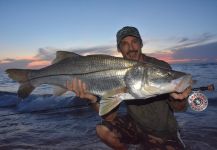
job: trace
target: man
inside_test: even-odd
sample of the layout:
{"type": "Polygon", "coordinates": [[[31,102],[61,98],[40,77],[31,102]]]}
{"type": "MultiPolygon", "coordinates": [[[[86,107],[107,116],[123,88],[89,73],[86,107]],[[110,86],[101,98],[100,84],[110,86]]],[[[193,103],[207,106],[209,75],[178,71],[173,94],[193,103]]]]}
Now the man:
{"type": "MultiPolygon", "coordinates": [[[[119,150],[123,150],[128,149],[128,144],[138,144],[143,145],[143,149],[165,149],[169,150],[184,149],[183,144],[179,137],[178,130],[178,126],[176,120],[174,116],[173,111],[178,111],[186,109],[186,99],[191,91],[191,86],[182,93],[175,93],[165,94],[148,100],[143,102],[140,101],[126,102],[127,110],[127,114],[123,116],[117,114],[117,108],[108,114],[102,117],[103,119],[102,123],[98,124],[96,128],[97,134],[102,141],[109,146],[114,149],[119,150]]],[[[171,69],[171,67],[165,62],[142,54],[142,50],[143,44],[141,37],[138,30],[134,27],[127,26],[120,29],[117,33],[117,47],[118,51],[122,54],[125,59],[136,60],[142,62],[147,62],[152,63],[165,68],[171,69]]],[[[97,102],[97,97],[85,91],[88,87],[82,81],[78,80],[73,80],[72,83],[67,83],[68,89],[74,91],[79,97],[88,99],[92,107],[98,112],[99,110],[99,105],[97,102]]]]}

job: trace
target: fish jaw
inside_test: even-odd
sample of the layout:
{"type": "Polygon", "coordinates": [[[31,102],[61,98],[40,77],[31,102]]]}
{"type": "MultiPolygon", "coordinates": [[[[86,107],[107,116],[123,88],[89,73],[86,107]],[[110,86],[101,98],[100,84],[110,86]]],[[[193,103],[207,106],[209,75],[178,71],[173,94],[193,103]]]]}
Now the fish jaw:
{"type": "Polygon", "coordinates": [[[175,85],[175,92],[181,93],[182,92],[188,87],[191,86],[191,85],[193,81],[192,80],[192,76],[189,74],[187,74],[177,79],[172,81],[172,84],[175,85]]]}

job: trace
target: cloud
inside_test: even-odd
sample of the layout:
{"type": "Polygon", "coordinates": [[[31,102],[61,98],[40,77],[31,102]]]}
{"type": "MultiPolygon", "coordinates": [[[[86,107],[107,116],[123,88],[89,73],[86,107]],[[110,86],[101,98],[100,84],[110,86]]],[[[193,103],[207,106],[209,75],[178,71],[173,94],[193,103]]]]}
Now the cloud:
{"type": "Polygon", "coordinates": [[[46,53],[46,49],[40,49],[39,48],[38,53],[36,56],[25,58],[15,58],[17,59],[12,58],[8,58],[0,60],[0,70],[5,70],[9,68],[15,68],[26,69],[30,69],[34,68],[35,69],[40,68],[46,66],[50,64],[50,60],[51,58],[50,54],[46,53]]]}
{"type": "Polygon", "coordinates": [[[192,47],[200,45],[202,45],[215,42],[217,41],[217,37],[216,34],[206,33],[202,33],[202,34],[191,36],[178,37],[176,36],[171,37],[162,39],[149,39],[143,38],[146,40],[142,42],[144,43],[143,49],[143,52],[147,54],[152,53],[156,53],[160,51],[175,50],[177,50],[188,47],[192,47]]]}
{"type": "MultiPolygon", "coordinates": [[[[159,59],[164,60],[170,63],[193,62],[199,62],[204,61],[202,62],[215,61],[216,63],[217,57],[217,40],[215,35],[208,33],[204,33],[199,36],[195,37],[178,37],[170,39],[164,40],[153,40],[155,41],[150,40],[144,41],[145,44],[143,50],[145,53],[150,52],[147,54],[159,59]],[[148,51],[149,47],[152,50],[148,51]],[[157,45],[159,48],[156,50],[157,45]],[[171,40],[173,42],[167,42],[171,40]],[[148,44],[148,49],[147,47],[148,44]]],[[[0,70],[4,70],[8,68],[41,68],[50,65],[51,61],[56,57],[56,51],[65,51],[74,52],[82,55],[99,54],[104,54],[116,56],[121,56],[114,45],[103,45],[101,46],[96,46],[90,47],[61,49],[49,47],[39,48],[37,54],[30,58],[22,58],[16,59],[12,58],[8,58],[0,60],[0,70]]]]}
{"type": "Polygon", "coordinates": [[[115,56],[120,56],[120,54],[116,49],[116,47],[109,45],[105,45],[101,46],[88,47],[78,48],[72,48],[62,49],[46,47],[47,48],[39,48],[38,52],[36,56],[34,56],[35,59],[51,61],[56,57],[56,51],[64,51],[73,52],[82,55],[86,56],[84,55],[99,54],[105,54],[115,56]]]}
{"type": "Polygon", "coordinates": [[[0,64],[7,63],[14,61],[16,59],[7,58],[6,59],[0,60],[0,64]]]}
{"type": "Polygon", "coordinates": [[[23,59],[22,60],[10,59],[7,59],[3,60],[0,62],[0,70],[5,70],[9,68],[18,68],[25,69],[26,68],[28,64],[32,62],[31,60],[27,60],[23,59]],[[5,60],[6,60],[7,60],[6,62],[5,60]],[[10,60],[9,62],[8,60],[10,60]]]}
{"type": "Polygon", "coordinates": [[[175,41],[178,41],[176,42],[174,42],[174,46],[172,46],[165,49],[168,49],[176,50],[188,47],[199,46],[197,45],[202,45],[216,41],[216,36],[217,35],[208,33],[204,33],[200,35],[195,37],[190,38],[188,37],[175,38],[175,41]]]}
{"type": "Polygon", "coordinates": [[[73,48],[61,49],[48,47],[44,48],[40,48],[39,47],[38,52],[34,58],[44,60],[48,60],[50,61],[54,59],[56,54],[56,51],[65,51],[72,52],[83,55],[98,54],[102,54],[115,55],[119,55],[116,53],[118,53],[115,47],[113,46],[106,45],[102,46],[87,47],[81,48],[73,48]]]}
{"type": "Polygon", "coordinates": [[[39,48],[37,54],[31,58],[26,59],[17,59],[9,58],[1,60],[0,61],[0,69],[3,70],[10,68],[18,68],[35,69],[44,67],[50,65],[52,60],[56,57],[56,51],[65,51],[74,52],[82,55],[99,54],[106,54],[116,56],[120,56],[115,47],[107,45],[108,46],[99,46],[83,48],[75,48],[61,49],[49,47],[41,48],[39,48]]]}
{"type": "Polygon", "coordinates": [[[217,51],[217,38],[215,34],[205,33],[202,34],[195,37],[175,37],[165,40],[159,42],[158,44],[161,44],[161,49],[156,50],[147,54],[149,55],[168,62],[171,63],[195,62],[201,62],[216,61],[217,51]]]}
{"type": "Polygon", "coordinates": [[[182,43],[190,40],[189,39],[189,38],[184,37],[182,38],[178,41],[178,43],[182,43]]]}
{"type": "Polygon", "coordinates": [[[47,48],[40,48],[39,47],[38,52],[34,57],[35,59],[42,60],[46,60],[50,61],[50,60],[54,59],[56,51],[61,50],[59,49],[58,49],[50,47],[45,47],[47,48]]]}
{"type": "Polygon", "coordinates": [[[27,68],[32,68],[36,69],[37,68],[41,68],[47,66],[51,64],[51,61],[45,60],[36,60],[38,61],[33,61],[28,63],[27,66],[27,68]]]}
{"type": "Polygon", "coordinates": [[[159,51],[154,53],[150,53],[149,55],[157,58],[168,62],[171,63],[175,63],[194,62],[216,62],[217,58],[217,42],[212,42],[214,43],[210,43],[202,45],[195,46],[189,47],[184,47],[179,49],[173,50],[174,49],[169,50],[159,51]]]}
{"type": "Polygon", "coordinates": [[[178,50],[173,53],[172,57],[175,59],[185,58],[188,59],[196,59],[201,60],[214,61],[217,57],[217,42],[213,42],[215,43],[211,43],[203,45],[202,45],[191,47],[183,48],[178,50]]]}
{"type": "Polygon", "coordinates": [[[183,37],[177,42],[179,43],[183,43],[191,41],[189,42],[191,43],[203,43],[203,42],[211,40],[217,36],[214,34],[208,33],[204,33],[202,34],[195,37],[195,38],[183,37]]]}

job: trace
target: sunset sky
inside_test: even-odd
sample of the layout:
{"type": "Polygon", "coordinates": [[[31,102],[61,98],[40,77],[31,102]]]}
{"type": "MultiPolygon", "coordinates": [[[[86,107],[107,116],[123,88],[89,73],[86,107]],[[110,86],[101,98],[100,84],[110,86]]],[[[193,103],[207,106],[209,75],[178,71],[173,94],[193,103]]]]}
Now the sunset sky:
{"type": "Polygon", "coordinates": [[[56,50],[74,51],[83,54],[103,53],[111,55],[120,56],[116,51],[116,32],[124,26],[134,26],[138,28],[143,39],[144,44],[143,51],[145,54],[159,58],[171,63],[202,62],[217,62],[217,0],[121,0],[30,0],[0,0],[0,71],[9,68],[39,68],[50,64],[50,62],[55,56],[56,50]]]}

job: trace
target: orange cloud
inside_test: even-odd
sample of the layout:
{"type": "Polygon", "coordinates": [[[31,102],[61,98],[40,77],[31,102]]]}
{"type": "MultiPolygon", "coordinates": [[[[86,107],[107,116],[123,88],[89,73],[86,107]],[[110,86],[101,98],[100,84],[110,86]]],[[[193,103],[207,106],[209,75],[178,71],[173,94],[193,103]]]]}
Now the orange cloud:
{"type": "Polygon", "coordinates": [[[175,59],[174,60],[173,55],[175,52],[171,50],[167,50],[163,51],[154,53],[150,53],[149,55],[156,58],[167,62],[171,64],[176,63],[185,63],[190,62],[194,60],[197,60],[195,59],[175,59]]]}
{"type": "Polygon", "coordinates": [[[191,62],[193,60],[191,59],[165,59],[167,60],[163,60],[171,64],[178,63],[184,63],[191,62]]]}
{"type": "Polygon", "coordinates": [[[33,68],[31,69],[35,68],[33,69],[41,68],[47,66],[51,64],[51,61],[43,60],[38,60],[30,62],[27,66],[27,68],[33,68]]]}

